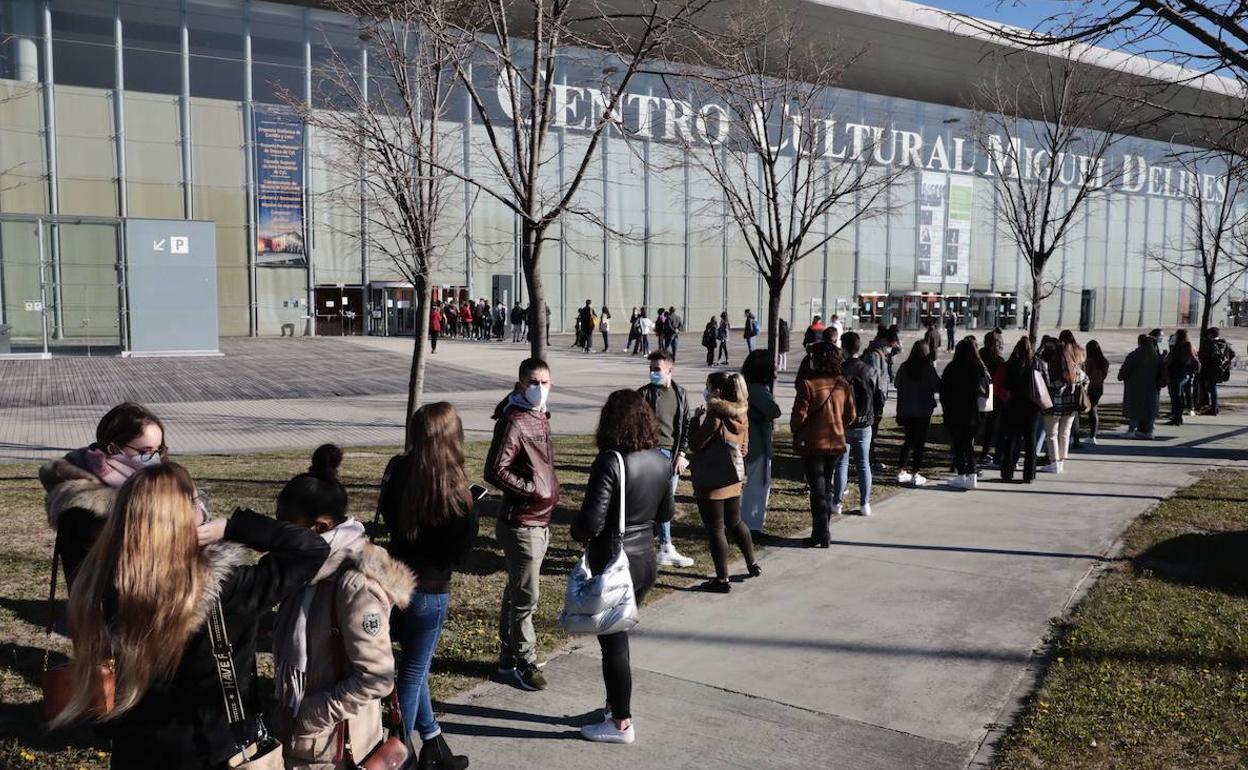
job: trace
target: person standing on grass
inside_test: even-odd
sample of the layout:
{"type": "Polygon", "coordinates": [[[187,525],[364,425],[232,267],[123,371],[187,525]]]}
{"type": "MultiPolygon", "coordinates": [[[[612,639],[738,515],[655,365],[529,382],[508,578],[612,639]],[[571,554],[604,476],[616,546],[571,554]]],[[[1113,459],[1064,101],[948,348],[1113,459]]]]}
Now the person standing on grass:
{"type": "Polygon", "coordinates": [[[778,371],[787,371],[787,358],[790,347],[790,331],[788,321],[781,317],[778,322],[777,341],[776,350],[777,348],[778,371]]]}
{"type": "Polygon", "coordinates": [[[727,312],[721,312],[716,337],[718,345],[718,351],[716,363],[728,364],[728,342],[731,331],[727,312]]]}
{"type": "Polygon", "coordinates": [[[1185,411],[1194,414],[1194,410],[1190,409],[1190,391],[1192,379],[1200,370],[1200,364],[1194,352],[1186,330],[1181,329],[1176,331],[1167,364],[1167,372],[1171,410],[1171,415],[1167,425],[1182,425],[1185,411]]]}
{"type": "Polygon", "coordinates": [[[717,331],[718,327],[716,319],[713,315],[705,327],[703,333],[701,342],[706,351],[706,366],[714,366],[714,361],[717,342],[717,331]]]}
{"type": "Polygon", "coordinates": [[[601,352],[608,353],[609,345],[610,320],[611,316],[608,306],[603,306],[599,318],[599,327],[603,342],[603,348],[601,352]]]}
{"type": "MultiPolygon", "coordinates": [[[[669,460],[669,484],[674,498],[680,477],[689,467],[687,456],[689,448],[689,419],[690,411],[687,393],[673,378],[675,364],[671,352],[655,351],[648,356],[649,382],[637,390],[655,415],[659,434],[658,448],[669,460]]],[[[681,554],[674,546],[670,519],[656,523],[655,527],[659,542],[657,563],[662,566],[685,568],[694,565],[694,560],[681,554]]]]}
{"type": "Polygon", "coordinates": [[[840,350],[829,342],[824,341],[811,346],[805,368],[806,374],[796,380],[796,395],[790,419],[794,452],[803,460],[805,479],[810,491],[812,534],[804,541],[807,547],[828,548],[830,543],[829,522],[831,514],[841,512],[833,503],[836,470],[847,449],[846,436],[856,417],[853,392],[842,371],[840,350]]]}
{"type": "Polygon", "coordinates": [[[973,338],[967,337],[955,345],[953,357],[941,376],[940,399],[945,427],[950,436],[956,475],[948,482],[949,486],[960,489],[972,490],[977,488],[978,476],[975,464],[974,441],[980,421],[979,399],[987,395],[990,381],[976,350],[973,338]]]}
{"type": "MultiPolygon", "coordinates": [[[[328,443],[313,452],[310,470],[289,480],[277,498],[277,520],[314,532],[328,543],[330,554],[318,572],[298,591],[285,598],[277,612],[273,634],[276,703],[272,727],[285,746],[283,756],[287,770],[312,770],[337,767],[340,760],[360,761],[385,738],[381,703],[395,690],[395,664],[391,639],[391,608],[400,614],[408,606],[416,581],[411,572],[382,549],[370,543],[362,523],[347,515],[347,492],[337,478],[343,450],[328,443]],[[338,738],[349,741],[351,756],[339,755],[338,738]]],[[[466,767],[466,759],[456,769],[466,767]]]]}
{"type": "Polygon", "coordinates": [[[56,729],[88,711],[99,684],[99,669],[111,660],[115,675],[114,709],[98,728],[110,741],[112,768],[202,770],[241,766],[246,759],[281,749],[263,727],[256,662],[260,622],[274,606],[299,590],[319,571],[330,552],[325,540],[310,531],[248,510],[236,510],[229,518],[206,521],[187,470],[172,462],[136,470],[118,492],[113,509],[81,567],[69,598],[68,622],[74,647],[70,670],[73,698],[51,724],[56,729]],[[220,629],[230,654],[221,658],[231,666],[243,720],[233,725],[223,702],[223,682],[211,629],[220,629]],[[252,552],[265,554],[256,562],[248,565],[252,552]]]}
{"type": "Polygon", "coordinates": [[[920,473],[924,459],[926,439],[941,383],[930,357],[926,341],[918,340],[913,344],[909,356],[898,368],[894,381],[897,392],[897,420],[903,429],[904,436],[899,455],[898,483],[922,487],[928,480],[920,473]]]}
{"type": "MultiPolygon", "coordinates": [[[[591,466],[583,503],[570,529],[573,539],[585,545],[588,565],[594,575],[604,570],[620,548],[627,559],[635,600],[640,606],[656,582],[657,567],[651,533],[656,524],[670,523],[675,511],[673,491],[669,481],[671,466],[669,458],[656,448],[661,438],[654,414],[639,393],[628,390],[613,391],[602,409],[594,439],[599,451],[591,466]],[[623,535],[619,534],[621,505],[623,509],[623,535]]],[[[603,721],[581,727],[582,737],[595,742],[631,744],[635,739],[631,707],[632,682],[629,658],[629,639],[627,631],[597,636],[602,654],[602,669],[607,695],[603,721]]]]}
{"type": "Polygon", "coordinates": [[[392,457],[383,476],[377,509],[389,532],[389,553],[415,573],[415,584],[406,607],[394,612],[393,631],[400,648],[397,679],[398,695],[407,734],[416,729],[422,741],[420,767],[429,770],[461,770],[468,765],[467,758],[451,754],[431,705],[429,678],[434,655],[449,609],[453,570],[467,561],[479,530],[478,514],[466,476],[462,422],[454,407],[445,401],[423,405],[411,418],[408,429],[410,452],[392,457]]]}
{"type": "Polygon", "coordinates": [[[55,531],[54,557],[59,559],[67,587],[72,587],[76,573],[104,528],[120,488],[140,469],[165,462],[168,452],[163,424],[158,417],[144,406],[127,401],[112,408],[97,423],[94,443],[66,454],[63,458],[50,461],[39,469],[39,479],[46,492],[45,505],[49,524],[55,531]]]}
{"type": "Polygon", "coordinates": [[[1036,469],[1036,426],[1040,408],[1033,397],[1035,367],[1032,346],[1029,338],[1025,334],[1019,340],[1005,365],[1004,386],[1005,411],[1003,417],[1000,476],[1004,481],[1012,481],[1020,452],[1024,455],[1022,482],[1029,483],[1033,482],[1036,469]]]}
{"type": "Polygon", "coordinates": [[[750,577],[761,576],[761,569],[757,563],[749,529],[741,519],[741,496],[744,477],[743,459],[748,453],[748,392],[744,381],[740,374],[717,371],[708,376],[704,396],[707,403],[696,412],[691,424],[692,482],[699,512],[708,535],[715,571],[715,578],[706,582],[703,589],[718,593],[729,593],[727,532],[732,535],[744,557],[750,577]]]}
{"type": "Polygon", "coordinates": [[[1218,415],[1220,410],[1218,388],[1219,384],[1229,380],[1236,355],[1231,347],[1220,335],[1220,330],[1212,326],[1206,333],[1199,350],[1200,376],[1205,402],[1202,414],[1218,415]]]}
{"type": "Polygon", "coordinates": [[[759,349],[748,354],[742,366],[741,374],[747,384],[748,396],[749,450],[745,458],[746,479],[742,499],[742,518],[753,536],[763,535],[772,479],[774,422],[781,417],[781,410],[772,393],[776,378],[776,367],[770,351],[759,349]]]}
{"type": "Polygon", "coordinates": [[[1089,398],[1091,407],[1088,412],[1089,428],[1087,443],[1094,446],[1097,444],[1097,434],[1099,426],[1099,404],[1104,392],[1104,384],[1109,374],[1109,363],[1099,344],[1096,340],[1090,340],[1087,345],[1085,369],[1088,379],[1089,398]]]}
{"type": "Polygon", "coordinates": [[[1140,335],[1137,340],[1137,348],[1128,355],[1119,369],[1117,379],[1124,383],[1123,410],[1128,421],[1127,438],[1153,439],[1154,421],[1158,411],[1159,392],[1158,383],[1165,380],[1165,368],[1157,350],[1154,338],[1149,335],[1140,335]]]}
{"type": "Polygon", "coordinates": [[[500,648],[498,666],[499,674],[510,678],[523,690],[542,690],[547,682],[538,669],[536,639],[533,620],[540,596],[540,570],[549,542],[549,522],[559,499],[559,484],[556,474],[547,403],[551,387],[550,367],[542,359],[530,358],[520,363],[517,382],[512,392],[496,407],[494,435],[485,462],[484,479],[502,492],[503,499],[495,530],[506,561],[507,581],[502,596],[499,624],[500,648]]]}
{"type": "Polygon", "coordinates": [[[884,397],[880,372],[858,356],[861,349],[861,339],[856,332],[847,332],[841,336],[841,346],[846,358],[841,368],[854,396],[855,416],[845,436],[849,450],[838,458],[836,470],[836,488],[833,504],[834,512],[839,513],[847,490],[850,455],[852,453],[857,467],[860,502],[859,515],[871,516],[872,467],[869,455],[876,417],[884,409],[884,397]]]}

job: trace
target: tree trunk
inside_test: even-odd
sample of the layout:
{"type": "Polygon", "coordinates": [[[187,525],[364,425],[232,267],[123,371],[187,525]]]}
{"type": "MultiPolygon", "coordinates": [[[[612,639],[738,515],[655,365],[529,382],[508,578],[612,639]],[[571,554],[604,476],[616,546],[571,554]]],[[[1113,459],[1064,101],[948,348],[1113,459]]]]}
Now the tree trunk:
{"type": "Polygon", "coordinates": [[[1040,312],[1042,302],[1041,295],[1041,279],[1043,268],[1042,263],[1040,267],[1033,267],[1032,272],[1032,280],[1031,293],[1032,305],[1028,328],[1028,335],[1034,347],[1039,337],[1038,332],[1040,312]]]}
{"type": "Polygon", "coordinates": [[[530,337],[530,356],[545,360],[546,350],[546,340],[549,322],[547,316],[543,282],[540,271],[541,241],[545,228],[539,228],[526,221],[521,222],[521,250],[520,257],[530,301],[530,317],[529,321],[530,337]]]}
{"type": "Polygon", "coordinates": [[[781,297],[783,290],[783,286],[775,287],[769,280],[768,285],[767,331],[768,337],[768,350],[771,355],[773,362],[778,364],[779,358],[779,326],[781,297]]]}
{"type": "MultiPolygon", "coordinates": [[[[409,378],[408,397],[405,426],[410,423],[411,416],[420,408],[423,395],[427,355],[426,350],[430,324],[430,296],[427,276],[416,276],[414,285],[415,305],[415,333],[409,378]]],[[[405,450],[411,450],[410,440],[405,429],[405,450]]]]}
{"type": "Polygon", "coordinates": [[[1214,285],[1213,276],[1207,273],[1205,274],[1205,291],[1202,300],[1202,308],[1200,334],[1199,340],[1203,341],[1206,333],[1211,323],[1212,313],[1212,303],[1209,298],[1213,295],[1214,285]]]}

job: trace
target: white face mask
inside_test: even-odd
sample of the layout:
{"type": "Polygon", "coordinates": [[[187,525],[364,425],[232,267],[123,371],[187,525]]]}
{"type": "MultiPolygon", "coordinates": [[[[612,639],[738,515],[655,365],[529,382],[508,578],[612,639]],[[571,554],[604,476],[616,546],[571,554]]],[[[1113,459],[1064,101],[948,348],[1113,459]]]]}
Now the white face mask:
{"type": "Polygon", "coordinates": [[[527,401],[535,408],[539,410],[545,410],[550,390],[550,385],[543,385],[531,384],[525,389],[524,394],[527,401]]]}

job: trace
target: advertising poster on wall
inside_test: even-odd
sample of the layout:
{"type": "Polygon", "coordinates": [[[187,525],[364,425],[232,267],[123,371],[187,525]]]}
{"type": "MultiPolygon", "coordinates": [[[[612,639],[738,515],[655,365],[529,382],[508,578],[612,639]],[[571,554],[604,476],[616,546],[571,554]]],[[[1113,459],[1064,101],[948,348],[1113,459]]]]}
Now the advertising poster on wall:
{"type": "Polygon", "coordinates": [[[945,229],[944,266],[946,283],[965,284],[969,282],[969,274],[971,223],[973,199],[973,177],[966,175],[953,175],[949,181],[947,222],[945,229]]]}
{"type": "Polygon", "coordinates": [[[254,141],[256,152],[257,263],[261,265],[304,265],[308,261],[304,238],[304,161],[302,124],[296,112],[288,107],[273,105],[256,105],[254,109],[254,141]]]}
{"type": "Polygon", "coordinates": [[[944,172],[925,171],[921,174],[919,200],[919,219],[917,280],[921,282],[938,282],[942,280],[945,239],[944,230],[949,189],[947,176],[944,172]]]}

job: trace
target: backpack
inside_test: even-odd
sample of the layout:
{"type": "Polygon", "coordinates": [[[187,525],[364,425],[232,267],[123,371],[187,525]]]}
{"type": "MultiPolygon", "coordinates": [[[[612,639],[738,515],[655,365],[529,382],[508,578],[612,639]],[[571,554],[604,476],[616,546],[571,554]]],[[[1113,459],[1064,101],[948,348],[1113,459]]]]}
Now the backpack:
{"type": "Polygon", "coordinates": [[[714,326],[708,325],[705,329],[702,338],[702,346],[708,348],[714,348],[716,345],[717,331],[714,326]]]}
{"type": "Polygon", "coordinates": [[[1225,383],[1230,379],[1231,373],[1231,366],[1234,355],[1230,345],[1220,338],[1213,343],[1213,349],[1211,352],[1211,358],[1216,368],[1217,380],[1218,383],[1225,383]]]}
{"type": "Polygon", "coordinates": [[[873,422],[874,412],[874,403],[869,383],[858,373],[852,374],[846,373],[845,375],[853,395],[855,408],[855,420],[850,424],[850,429],[858,429],[871,426],[873,422]]]}
{"type": "Polygon", "coordinates": [[[750,338],[757,336],[759,334],[760,328],[757,319],[751,318],[746,328],[745,337],[750,338]]]}

